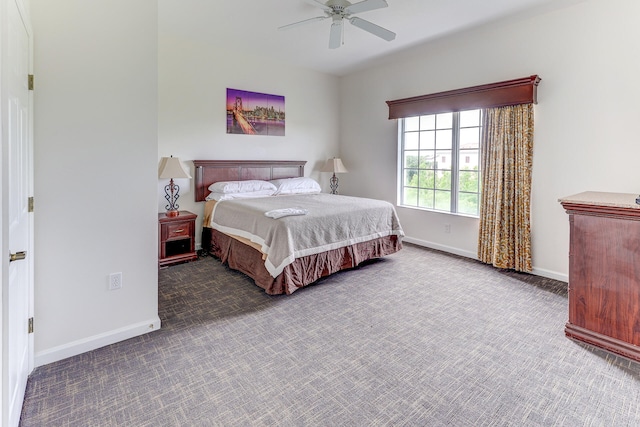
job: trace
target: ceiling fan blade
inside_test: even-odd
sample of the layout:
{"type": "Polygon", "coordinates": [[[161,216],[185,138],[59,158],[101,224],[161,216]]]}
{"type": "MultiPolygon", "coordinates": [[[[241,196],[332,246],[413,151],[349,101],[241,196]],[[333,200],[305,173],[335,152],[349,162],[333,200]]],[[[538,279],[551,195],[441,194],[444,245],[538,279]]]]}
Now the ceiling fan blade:
{"type": "Polygon", "coordinates": [[[370,22],[357,17],[353,17],[348,20],[355,26],[364,30],[385,40],[390,41],[395,39],[396,34],[384,28],[370,22]]]}
{"type": "Polygon", "coordinates": [[[343,19],[334,19],[334,20],[331,26],[330,32],[329,49],[335,49],[341,46],[342,42],[343,26],[343,19]]]}
{"type": "Polygon", "coordinates": [[[354,14],[364,12],[381,8],[388,7],[386,0],[366,0],[353,4],[345,8],[345,12],[349,14],[354,14]]]}
{"type": "Polygon", "coordinates": [[[317,7],[319,7],[326,11],[331,12],[332,12],[332,9],[323,2],[318,0],[303,0],[306,2],[317,7]]]}
{"type": "Polygon", "coordinates": [[[316,17],[297,22],[278,27],[278,30],[287,30],[293,28],[313,22],[323,20],[328,18],[328,16],[318,16],[320,17],[316,17]]]}

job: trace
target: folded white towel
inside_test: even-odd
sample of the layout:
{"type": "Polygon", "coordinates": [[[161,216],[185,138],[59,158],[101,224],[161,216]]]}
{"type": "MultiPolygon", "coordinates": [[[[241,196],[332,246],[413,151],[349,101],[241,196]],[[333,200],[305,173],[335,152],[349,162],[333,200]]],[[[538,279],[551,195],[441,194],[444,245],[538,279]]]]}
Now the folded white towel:
{"type": "Polygon", "coordinates": [[[308,214],[308,210],[302,208],[292,207],[294,208],[289,208],[277,209],[265,212],[265,215],[274,219],[278,219],[286,216],[299,215],[304,215],[308,214]]]}

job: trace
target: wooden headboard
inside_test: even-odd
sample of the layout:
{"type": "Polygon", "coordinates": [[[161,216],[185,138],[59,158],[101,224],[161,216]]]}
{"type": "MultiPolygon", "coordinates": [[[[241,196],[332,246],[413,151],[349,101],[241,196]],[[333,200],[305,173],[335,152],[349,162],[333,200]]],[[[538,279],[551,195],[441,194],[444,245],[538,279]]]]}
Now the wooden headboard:
{"type": "Polygon", "coordinates": [[[231,181],[250,180],[254,179],[261,180],[266,180],[297,177],[304,177],[304,166],[307,161],[289,161],[237,160],[194,160],[195,170],[195,202],[204,201],[209,192],[208,187],[213,183],[220,181],[231,181]]]}

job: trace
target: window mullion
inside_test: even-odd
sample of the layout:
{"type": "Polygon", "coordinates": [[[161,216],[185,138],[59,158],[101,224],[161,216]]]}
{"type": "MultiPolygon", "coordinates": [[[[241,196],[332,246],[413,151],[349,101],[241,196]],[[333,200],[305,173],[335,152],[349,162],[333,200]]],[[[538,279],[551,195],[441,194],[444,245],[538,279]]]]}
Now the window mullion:
{"type": "Polygon", "coordinates": [[[458,181],[459,177],[458,168],[459,170],[459,161],[460,129],[459,112],[453,112],[452,137],[452,148],[451,171],[451,212],[456,213],[458,212],[458,193],[459,185],[458,181]]]}
{"type": "Polygon", "coordinates": [[[400,141],[397,159],[397,163],[398,171],[400,171],[400,179],[397,180],[398,197],[397,200],[398,205],[404,204],[404,195],[405,187],[404,189],[405,166],[404,162],[405,152],[405,119],[400,119],[398,122],[398,137],[400,141]]]}

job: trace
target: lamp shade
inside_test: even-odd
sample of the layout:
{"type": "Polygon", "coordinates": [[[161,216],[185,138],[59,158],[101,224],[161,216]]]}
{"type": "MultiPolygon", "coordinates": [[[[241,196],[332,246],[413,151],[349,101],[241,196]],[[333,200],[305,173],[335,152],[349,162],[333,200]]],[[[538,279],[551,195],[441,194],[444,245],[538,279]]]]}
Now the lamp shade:
{"type": "Polygon", "coordinates": [[[171,156],[172,157],[162,157],[159,168],[159,178],[192,178],[180,161],[179,158],[171,156]]]}
{"type": "Polygon", "coordinates": [[[324,166],[321,170],[321,172],[346,173],[348,172],[348,171],[343,164],[340,158],[334,158],[327,160],[327,161],[324,166]]]}

